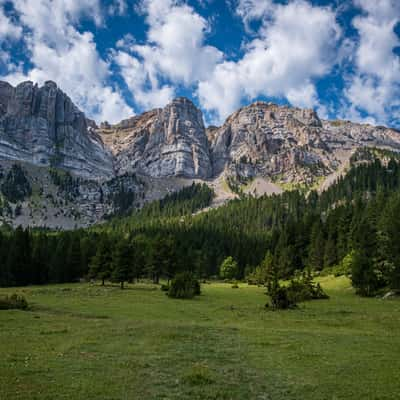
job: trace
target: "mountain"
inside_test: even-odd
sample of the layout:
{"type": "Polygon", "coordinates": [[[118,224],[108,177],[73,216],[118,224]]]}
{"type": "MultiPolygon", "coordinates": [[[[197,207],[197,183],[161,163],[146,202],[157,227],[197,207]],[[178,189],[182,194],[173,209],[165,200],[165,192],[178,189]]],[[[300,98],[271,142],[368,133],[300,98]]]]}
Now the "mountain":
{"type": "Polygon", "coordinates": [[[263,176],[279,182],[288,182],[300,184],[311,184],[318,178],[325,177],[335,172],[349,159],[352,152],[359,147],[385,147],[395,150],[400,150],[400,133],[392,129],[357,124],[347,121],[322,121],[315,111],[261,102],[257,102],[237,111],[228,118],[222,127],[213,129],[209,134],[214,175],[224,172],[243,180],[263,176]]]}
{"type": "Polygon", "coordinates": [[[257,102],[242,108],[230,115],[222,126],[205,127],[202,112],[187,98],[177,98],[163,108],[155,109],[111,125],[104,121],[98,127],[95,122],[88,119],[54,83],[50,81],[39,87],[31,82],[24,82],[14,87],[5,82],[0,82],[0,208],[3,220],[15,224],[69,227],[90,225],[116,213],[123,213],[196,181],[204,181],[216,191],[215,204],[221,204],[243,192],[258,194],[277,193],[292,187],[325,188],[345,171],[351,156],[358,149],[364,147],[377,147],[396,151],[400,151],[400,133],[393,129],[353,123],[349,121],[328,121],[320,119],[315,111],[261,102],[257,102]],[[14,185],[18,196],[8,189],[14,185]]]}
{"type": "Polygon", "coordinates": [[[115,158],[116,174],[122,174],[128,172],[133,172],[157,178],[163,177],[178,176],[189,178],[208,179],[212,173],[209,149],[202,113],[191,101],[185,98],[177,98],[163,109],[156,109],[133,118],[123,121],[116,125],[111,126],[104,124],[97,131],[111,150],[115,158]]]}
{"type": "Polygon", "coordinates": [[[85,116],[73,103],[67,95],[60,90],[54,82],[48,81],[41,88],[31,82],[24,82],[14,87],[5,82],[0,82],[0,158],[29,162],[37,165],[50,166],[67,170],[78,176],[93,179],[113,177],[113,163],[111,154],[104,146],[99,137],[89,128],[85,116]]]}

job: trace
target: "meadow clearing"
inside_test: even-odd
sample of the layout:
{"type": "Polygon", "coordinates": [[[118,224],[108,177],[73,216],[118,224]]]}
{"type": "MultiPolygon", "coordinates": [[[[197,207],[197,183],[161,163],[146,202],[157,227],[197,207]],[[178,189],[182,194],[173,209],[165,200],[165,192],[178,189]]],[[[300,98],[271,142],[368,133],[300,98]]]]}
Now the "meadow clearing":
{"type": "Polygon", "coordinates": [[[87,283],[0,289],[0,295],[15,292],[25,295],[30,305],[30,311],[0,311],[0,400],[29,399],[97,399],[193,399],[237,400],[302,399],[335,399],[394,400],[400,398],[400,299],[388,300],[356,297],[347,278],[328,277],[319,279],[331,299],[301,303],[298,309],[286,311],[268,311],[264,306],[267,300],[265,289],[241,283],[239,289],[232,289],[230,284],[214,283],[202,285],[202,295],[192,300],[171,300],[156,286],[149,284],[128,285],[125,291],[115,286],[103,287],[87,283]]]}

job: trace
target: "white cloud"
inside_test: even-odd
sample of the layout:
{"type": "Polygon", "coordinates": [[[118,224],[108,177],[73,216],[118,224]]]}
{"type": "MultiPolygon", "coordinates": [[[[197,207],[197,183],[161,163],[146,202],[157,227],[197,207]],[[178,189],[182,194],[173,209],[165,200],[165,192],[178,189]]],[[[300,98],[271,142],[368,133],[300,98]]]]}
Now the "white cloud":
{"type": "Polygon", "coordinates": [[[272,15],[274,11],[274,7],[273,0],[239,0],[236,10],[237,15],[241,17],[246,27],[247,31],[251,31],[250,24],[254,20],[268,19],[272,15]]]}
{"type": "Polygon", "coordinates": [[[106,83],[109,77],[109,64],[98,55],[92,32],[79,32],[74,26],[82,16],[90,17],[97,23],[101,23],[102,19],[98,0],[90,0],[83,2],[78,2],[74,0],[38,0],[34,2],[27,0],[14,0],[14,7],[20,18],[22,24],[29,30],[29,34],[25,35],[25,41],[33,67],[25,74],[11,66],[8,74],[2,78],[15,84],[28,79],[42,84],[45,80],[54,80],[73,100],[90,117],[100,121],[107,120],[111,122],[116,122],[133,114],[133,110],[127,105],[121,94],[106,83]]]}
{"type": "Polygon", "coordinates": [[[249,43],[242,58],[237,63],[226,61],[217,66],[210,77],[199,84],[198,93],[201,104],[208,110],[217,110],[220,120],[226,117],[228,113],[233,111],[244,99],[251,99],[261,96],[285,97],[294,105],[310,107],[318,106],[317,94],[312,80],[328,73],[335,62],[334,56],[341,31],[335,19],[335,14],[330,8],[322,7],[314,7],[304,1],[298,0],[285,5],[274,4],[272,8],[269,2],[264,2],[265,7],[256,12],[250,8],[251,3],[260,4],[251,0],[246,0],[240,4],[249,6],[248,12],[241,11],[245,22],[252,18],[264,18],[263,23],[258,33],[258,37],[249,43]],[[268,12],[268,17],[264,16],[263,12],[268,12]]]}
{"type": "Polygon", "coordinates": [[[357,29],[359,37],[354,59],[355,65],[355,73],[349,78],[345,93],[347,99],[351,106],[350,115],[360,115],[367,112],[377,123],[389,123],[394,122],[393,117],[398,116],[400,106],[399,102],[400,88],[400,57],[394,53],[394,48],[400,45],[400,41],[393,29],[400,20],[400,3],[396,0],[354,0],[355,5],[361,8],[363,14],[353,18],[353,25],[357,29]]]}
{"type": "MultiPolygon", "coordinates": [[[[141,45],[134,42],[124,46],[124,51],[119,51],[114,61],[120,67],[123,78],[138,103],[152,107],[160,106],[165,100],[169,100],[175,94],[170,84],[190,86],[196,84],[199,80],[204,79],[211,74],[215,66],[222,58],[223,54],[217,48],[203,44],[209,28],[209,23],[189,6],[172,0],[146,0],[141,3],[141,10],[146,16],[146,20],[149,26],[146,43],[141,45]],[[162,81],[171,82],[166,84],[162,81]]],[[[124,45],[119,40],[118,45],[124,45]]]]}
{"type": "Polygon", "coordinates": [[[173,88],[167,84],[160,87],[157,80],[153,82],[150,90],[148,86],[150,79],[148,74],[139,60],[135,57],[123,51],[118,51],[115,55],[114,60],[119,67],[122,75],[136,102],[145,109],[165,106],[174,96],[175,93],[173,88]]]}
{"type": "Polygon", "coordinates": [[[1,6],[1,2],[0,5],[0,40],[10,39],[15,40],[20,38],[22,34],[22,29],[21,27],[16,25],[11,21],[9,17],[5,15],[3,8],[1,6]]]}

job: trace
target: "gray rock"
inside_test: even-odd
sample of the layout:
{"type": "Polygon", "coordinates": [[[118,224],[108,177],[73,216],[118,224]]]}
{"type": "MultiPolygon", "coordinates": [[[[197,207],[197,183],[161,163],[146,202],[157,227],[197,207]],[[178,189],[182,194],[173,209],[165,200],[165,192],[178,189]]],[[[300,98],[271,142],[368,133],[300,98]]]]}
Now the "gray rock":
{"type": "Polygon", "coordinates": [[[0,82],[0,158],[18,160],[40,165],[52,166],[65,169],[79,176],[95,179],[102,179],[111,177],[113,173],[112,155],[104,146],[100,137],[89,131],[87,121],[84,115],[58,87],[54,82],[48,81],[41,88],[28,81],[20,84],[15,88],[4,82],[0,82]]]}
{"type": "Polygon", "coordinates": [[[237,111],[228,118],[222,127],[208,129],[207,134],[210,141],[213,173],[216,176],[222,173],[244,178],[250,178],[258,176],[266,176],[293,183],[312,183],[316,178],[327,176],[337,170],[344,161],[348,160],[352,151],[360,147],[383,147],[395,150],[400,150],[400,137],[399,132],[388,128],[357,124],[346,121],[321,121],[315,111],[276,105],[271,103],[257,102],[237,111]]]}
{"type": "Polygon", "coordinates": [[[103,125],[99,131],[104,141],[111,149],[115,157],[118,174],[129,172],[135,172],[152,177],[164,177],[179,176],[189,178],[208,178],[212,173],[207,138],[201,111],[197,109],[191,101],[185,98],[177,98],[163,109],[157,109],[121,122],[117,125],[107,127],[103,125]]]}

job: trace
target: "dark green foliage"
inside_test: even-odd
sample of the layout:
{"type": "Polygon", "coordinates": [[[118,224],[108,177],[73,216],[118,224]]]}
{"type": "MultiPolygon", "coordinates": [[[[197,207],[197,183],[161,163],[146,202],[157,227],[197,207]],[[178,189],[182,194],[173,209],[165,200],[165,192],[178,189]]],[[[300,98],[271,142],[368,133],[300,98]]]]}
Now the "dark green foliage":
{"type": "Polygon", "coordinates": [[[11,294],[13,295],[0,297],[0,310],[19,309],[24,310],[28,309],[28,303],[24,297],[20,295],[16,294],[11,294]]]}
{"type": "Polygon", "coordinates": [[[164,197],[163,199],[146,204],[141,210],[133,214],[132,219],[146,219],[159,217],[161,216],[166,218],[186,215],[190,215],[195,212],[210,205],[215,193],[205,184],[197,184],[193,183],[192,185],[184,188],[177,192],[172,193],[164,197]]]}
{"type": "Polygon", "coordinates": [[[30,184],[28,180],[22,167],[17,164],[13,164],[6,176],[3,183],[1,185],[1,191],[8,201],[15,203],[19,201],[23,201],[27,197],[29,197],[32,193],[32,189],[30,184]]]}
{"type": "Polygon", "coordinates": [[[310,271],[306,271],[296,278],[291,281],[287,288],[288,297],[293,303],[297,303],[309,300],[328,299],[329,297],[323,290],[319,283],[314,282],[310,271]]]}
{"type": "MultiPolygon", "coordinates": [[[[279,309],[283,310],[296,307],[296,303],[293,300],[289,295],[288,290],[286,287],[278,285],[279,286],[275,287],[273,291],[268,293],[270,297],[271,301],[271,305],[272,309],[276,310],[280,310],[279,309]]],[[[266,307],[269,307],[269,304],[267,303],[266,307]]]]}
{"type": "Polygon", "coordinates": [[[237,262],[232,258],[234,257],[228,256],[222,263],[220,267],[220,271],[219,272],[222,279],[232,280],[237,278],[238,276],[238,267],[237,262]]]}
{"type": "Polygon", "coordinates": [[[6,286],[36,283],[75,281],[85,276],[102,280],[115,279],[120,264],[128,265],[115,249],[122,238],[132,250],[128,271],[118,271],[129,283],[143,276],[157,282],[162,278],[169,280],[178,273],[187,271],[202,279],[220,275],[219,266],[230,256],[236,263],[234,274],[222,276],[232,280],[246,278],[254,283],[265,284],[272,272],[275,279],[291,279],[297,272],[310,268],[314,271],[327,270],[339,274],[351,274],[353,283],[360,294],[373,295],[383,289],[400,290],[400,247],[397,242],[400,232],[400,169],[398,156],[387,153],[383,162],[372,154],[369,162],[356,161],[347,174],[323,193],[312,192],[308,196],[298,191],[257,198],[247,196],[207,212],[195,214],[198,209],[209,205],[214,193],[204,185],[192,185],[175,194],[168,195],[165,199],[151,203],[127,218],[115,219],[106,224],[89,229],[70,232],[43,232],[27,230],[4,230],[0,235],[0,285],[6,286]]]}
{"type": "Polygon", "coordinates": [[[50,176],[54,184],[59,187],[59,194],[63,194],[64,197],[69,200],[73,200],[75,197],[79,196],[79,179],[73,177],[69,172],[56,169],[57,168],[50,168],[50,176]]]}
{"type": "Polygon", "coordinates": [[[105,280],[110,278],[112,270],[112,256],[111,247],[107,238],[104,236],[101,237],[98,245],[97,250],[89,265],[89,278],[96,279],[100,279],[103,285],[105,284],[105,280]]]}
{"type": "Polygon", "coordinates": [[[178,273],[172,280],[168,292],[168,296],[172,298],[183,299],[190,299],[197,295],[200,295],[200,284],[198,280],[194,278],[194,276],[189,272],[178,273]]]}
{"type": "Polygon", "coordinates": [[[164,292],[168,292],[170,287],[168,284],[163,284],[160,286],[160,290],[164,292]]]}
{"type": "Polygon", "coordinates": [[[121,289],[125,288],[124,287],[124,282],[129,280],[132,275],[132,266],[133,250],[130,243],[127,240],[123,239],[117,243],[115,251],[113,257],[113,267],[111,275],[111,280],[120,284],[121,289]]]}

